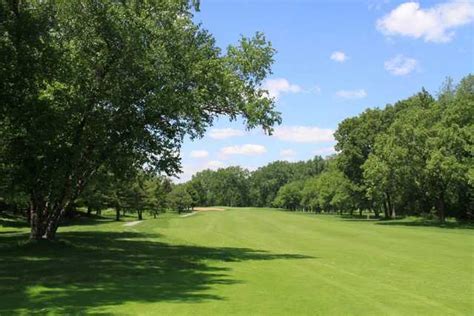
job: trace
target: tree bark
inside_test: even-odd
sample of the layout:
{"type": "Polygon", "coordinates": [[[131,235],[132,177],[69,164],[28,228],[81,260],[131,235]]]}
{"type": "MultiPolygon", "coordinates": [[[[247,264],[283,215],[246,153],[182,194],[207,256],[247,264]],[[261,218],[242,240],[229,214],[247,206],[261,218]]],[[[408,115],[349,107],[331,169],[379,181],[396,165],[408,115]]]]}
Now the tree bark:
{"type": "Polygon", "coordinates": [[[66,212],[66,208],[64,206],[63,208],[56,210],[53,211],[53,215],[51,217],[48,221],[43,238],[49,240],[53,240],[55,239],[57,230],[60,222],[64,216],[66,212]]]}
{"type": "Polygon", "coordinates": [[[120,207],[116,207],[116,221],[120,221],[120,207]]]}
{"type": "Polygon", "coordinates": [[[44,214],[46,210],[46,203],[40,199],[34,196],[34,192],[31,199],[30,204],[30,227],[31,227],[29,239],[32,240],[41,240],[43,237],[45,231],[44,214]]]}
{"type": "Polygon", "coordinates": [[[444,195],[442,192],[438,198],[436,205],[438,212],[439,219],[441,223],[444,223],[445,221],[445,202],[444,195]]]}
{"type": "Polygon", "coordinates": [[[386,193],[387,200],[388,212],[388,218],[392,218],[394,213],[394,210],[391,199],[390,194],[386,193]]]}
{"type": "Polygon", "coordinates": [[[389,219],[390,217],[388,204],[385,198],[383,201],[383,207],[384,215],[385,219],[389,219]]]}

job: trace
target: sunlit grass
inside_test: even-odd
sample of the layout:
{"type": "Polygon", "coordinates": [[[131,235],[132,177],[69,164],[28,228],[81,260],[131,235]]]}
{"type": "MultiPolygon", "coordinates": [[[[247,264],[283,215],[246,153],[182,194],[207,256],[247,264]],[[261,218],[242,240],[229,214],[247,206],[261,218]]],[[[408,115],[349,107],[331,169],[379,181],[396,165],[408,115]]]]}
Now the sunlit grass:
{"type": "MultiPolygon", "coordinates": [[[[126,227],[123,222],[113,222],[113,212],[105,212],[103,219],[77,219],[59,230],[60,241],[52,243],[26,243],[27,227],[20,222],[2,218],[0,230],[0,315],[29,314],[75,314],[82,313],[183,315],[264,314],[268,315],[331,314],[379,315],[383,314],[466,315],[473,313],[474,282],[474,234],[472,228],[454,225],[443,227],[430,226],[414,218],[395,221],[380,221],[299,214],[267,209],[246,208],[203,212],[184,218],[172,213],[162,214],[156,220],[148,218],[138,225],[126,227]]],[[[133,215],[125,221],[137,220],[133,215]]]]}

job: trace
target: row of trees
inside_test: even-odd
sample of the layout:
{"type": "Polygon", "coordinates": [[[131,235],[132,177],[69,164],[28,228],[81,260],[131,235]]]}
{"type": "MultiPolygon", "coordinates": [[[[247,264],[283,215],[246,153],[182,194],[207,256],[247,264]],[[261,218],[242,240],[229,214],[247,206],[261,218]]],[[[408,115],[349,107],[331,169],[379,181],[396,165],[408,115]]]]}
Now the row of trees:
{"type": "Polygon", "coordinates": [[[369,109],[357,116],[341,122],[335,134],[338,153],[324,173],[305,182],[299,181],[291,182],[280,188],[274,204],[288,209],[345,210],[365,209],[374,211],[376,215],[383,212],[386,218],[393,218],[399,215],[417,215],[435,213],[440,220],[444,222],[446,215],[462,219],[472,219],[474,206],[473,194],[474,176],[474,76],[468,75],[456,87],[451,80],[447,80],[436,98],[431,95],[424,89],[416,95],[381,109],[369,109]]]}
{"type": "Polygon", "coordinates": [[[456,87],[451,80],[447,80],[436,98],[432,96],[424,90],[412,97],[398,102],[383,109],[369,110],[356,117],[343,121],[336,133],[340,154],[338,159],[340,167],[359,193],[356,200],[359,205],[383,210],[386,217],[393,217],[397,214],[419,214],[436,210],[438,216],[442,222],[447,215],[462,218],[473,218],[474,151],[474,76],[468,75],[456,87]]]}
{"type": "Polygon", "coordinates": [[[325,169],[326,161],[318,156],[311,160],[296,162],[279,161],[273,162],[252,172],[240,167],[233,167],[223,168],[215,171],[209,170],[205,170],[197,173],[185,184],[197,199],[195,203],[205,206],[219,205],[232,206],[272,206],[276,195],[280,187],[291,181],[307,179],[320,173],[325,169]]]}
{"type": "Polygon", "coordinates": [[[113,174],[105,172],[94,177],[91,182],[74,203],[74,207],[85,207],[89,215],[93,212],[100,214],[103,209],[112,208],[116,210],[116,220],[120,220],[121,213],[136,213],[139,220],[142,219],[144,211],[148,211],[155,217],[167,207],[167,196],[172,190],[172,183],[168,178],[155,176],[148,174],[141,173],[133,177],[126,179],[117,179],[113,174]]]}

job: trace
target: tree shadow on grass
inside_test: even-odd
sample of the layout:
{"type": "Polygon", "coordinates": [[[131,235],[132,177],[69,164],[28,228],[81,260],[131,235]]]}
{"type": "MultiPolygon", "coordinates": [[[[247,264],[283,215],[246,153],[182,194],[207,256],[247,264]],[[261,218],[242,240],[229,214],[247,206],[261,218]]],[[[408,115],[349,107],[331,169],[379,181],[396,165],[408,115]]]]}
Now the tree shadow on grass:
{"type": "Polygon", "coordinates": [[[240,282],[230,277],[230,268],[216,266],[217,262],[235,262],[255,260],[285,260],[312,258],[308,256],[293,254],[274,254],[259,250],[244,248],[216,247],[204,247],[185,245],[173,245],[150,240],[160,236],[133,232],[96,232],[62,232],[60,237],[67,241],[59,242],[31,243],[21,244],[20,240],[25,238],[25,235],[0,236],[0,240],[11,245],[0,250],[1,254],[0,269],[0,315],[11,315],[23,313],[46,314],[50,313],[69,314],[87,313],[91,308],[121,304],[127,302],[197,302],[209,300],[222,300],[226,298],[205,291],[219,284],[231,285],[240,282]]]}
{"type": "Polygon", "coordinates": [[[397,220],[387,221],[389,220],[377,222],[378,225],[395,226],[421,227],[434,227],[450,229],[474,229],[474,223],[470,222],[448,222],[442,223],[436,220],[426,220],[421,219],[417,220],[413,220],[409,221],[405,220],[397,220]]]}
{"type": "MultiPolygon", "coordinates": [[[[88,216],[84,213],[77,213],[80,215],[72,219],[66,218],[61,222],[61,227],[84,225],[92,226],[93,225],[99,225],[104,223],[111,222],[115,221],[115,219],[110,217],[105,217],[98,215],[93,214],[88,216]]],[[[11,215],[7,214],[0,214],[0,227],[6,227],[25,228],[30,227],[25,217],[20,215],[16,216],[11,215]]]]}
{"type": "Polygon", "coordinates": [[[1,217],[0,218],[0,227],[8,227],[21,228],[25,228],[29,226],[27,222],[23,218],[19,217],[11,217],[3,216],[1,217]]]}
{"type": "Polygon", "coordinates": [[[431,220],[420,218],[405,218],[401,217],[396,219],[388,219],[371,217],[370,219],[359,217],[342,216],[342,221],[354,222],[358,222],[375,223],[376,225],[395,226],[422,227],[432,227],[452,229],[474,229],[474,222],[450,221],[446,221],[444,224],[437,220],[431,220]]]}

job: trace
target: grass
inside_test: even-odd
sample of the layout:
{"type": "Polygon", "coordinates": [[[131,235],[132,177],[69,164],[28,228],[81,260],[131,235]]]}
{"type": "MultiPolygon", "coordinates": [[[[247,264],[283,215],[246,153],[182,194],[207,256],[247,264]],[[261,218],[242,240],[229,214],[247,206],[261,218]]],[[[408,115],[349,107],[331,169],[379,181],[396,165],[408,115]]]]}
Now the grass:
{"type": "Polygon", "coordinates": [[[148,219],[136,226],[124,227],[124,222],[114,222],[112,218],[76,220],[58,231],[61,241],[53,243],[25,243],[27,227],[11,218],[0,218],[0,315],[35,314],[209,315],[243,314],[290,315],[474,315],[474,230],[454,227],[433,227],[416,224],[416,220],[386,222],[292,213],[266,209],[229,209],[222,212],[201,212],[193,216],[183,218],[173,214],[160,215],[158,219],[148,219]]]}

